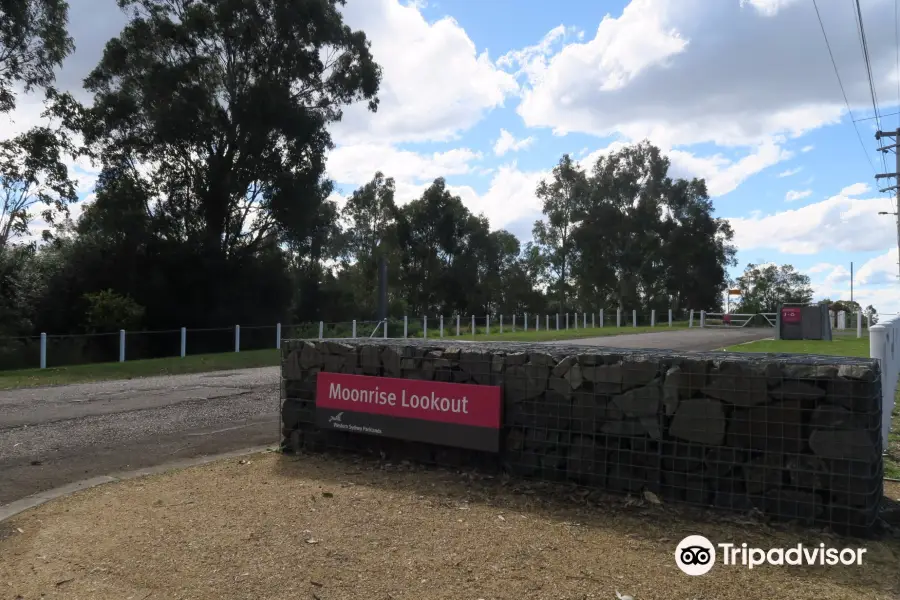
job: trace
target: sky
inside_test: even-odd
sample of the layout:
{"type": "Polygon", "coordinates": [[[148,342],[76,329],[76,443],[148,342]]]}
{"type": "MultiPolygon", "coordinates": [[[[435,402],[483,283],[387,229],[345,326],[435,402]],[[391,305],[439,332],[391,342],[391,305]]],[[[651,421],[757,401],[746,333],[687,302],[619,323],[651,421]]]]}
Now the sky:
{"type": "MultiPolygon", "coordinates": [[[[896,217],[877,213],[896,211],[893,192],[879,193],[894,180],[875,180],[875,173],[896,172],[896,154],[877,152],[875,111],[851,1],[818,0],[821,28],[812,0],[568,0],[559,3],[540,0],[347,0],[344,16],[351,28],[365,30],[383,72],[379,111],[373,115],[361,105],[346,108],[343,120],[330,128],[336,145],[328,158],[328,174],[337,184],[337,201],[380,171],[396,180],[398,203],[415,199],[439,175],[473,212],[486,214],[494,229],[506,228],[526,243],[541,209],[534,188],[566,152],[588,167],[602,154],[648,138],[670,157],[672,176],[705,178],[717,215],[731,221],[738,253],[734,277],[749,263],[791,264],[811,277],[816,298],[850,299],[850,268],[854,264],[854,299],[885,314],[900,313],[896,217]]],[[[861,9],[882,129],[900,129],[900,50],[896,0],[861,0],[861,9]]],[[[58,74],[58,86],[89,102],[80,83],[98,60],[106,41],[119,33],[126,20],[113,0],[70,1],[70,30],[77,48],[58,74]]],[[[0,139],[41,123],[39,97],[22,96],[11,118],[0,117],[0,139]]],[[[72,166],[83,204],[89,203],[98,168],[82,159],[72,166]]]]}

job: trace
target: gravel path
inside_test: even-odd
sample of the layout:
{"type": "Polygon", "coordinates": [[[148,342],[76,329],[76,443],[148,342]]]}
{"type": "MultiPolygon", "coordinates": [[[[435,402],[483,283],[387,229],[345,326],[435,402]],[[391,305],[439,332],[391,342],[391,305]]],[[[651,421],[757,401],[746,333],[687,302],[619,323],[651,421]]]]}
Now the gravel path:
{"type": "MultiPolygon", "coordinates": [[[[0,500],[2,504],[83,479],[119,471],[147,467],[175,460],[279,442],[278,410],[279,367],[79,384],[64,386],[0,391],[0,500]]],[[[772,336],[771,331],[695,329],[566,341],[572,344],[627,348],[666,348],[678,350],[715,350],[731,344],[772,336]]]]}

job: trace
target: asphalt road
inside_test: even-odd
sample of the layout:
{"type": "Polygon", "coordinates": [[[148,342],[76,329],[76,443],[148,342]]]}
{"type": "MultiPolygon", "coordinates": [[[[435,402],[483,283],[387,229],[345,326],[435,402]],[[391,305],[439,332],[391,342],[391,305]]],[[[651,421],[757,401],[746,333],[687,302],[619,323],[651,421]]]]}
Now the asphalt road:
{"type": "MultiPolygon", "coordinates": [[[[0,391],[0,505],[34,494],[95,476],[148,467],[177,460],[279,442],[278,406],[279,376],[278,366],[234,371],[0,391]]],[[[576,340],[568,343],[623,348],[660,348],[680,350],[715,350],[728,345],[771,336],[771,331],[695,329],[576,340]]]]}

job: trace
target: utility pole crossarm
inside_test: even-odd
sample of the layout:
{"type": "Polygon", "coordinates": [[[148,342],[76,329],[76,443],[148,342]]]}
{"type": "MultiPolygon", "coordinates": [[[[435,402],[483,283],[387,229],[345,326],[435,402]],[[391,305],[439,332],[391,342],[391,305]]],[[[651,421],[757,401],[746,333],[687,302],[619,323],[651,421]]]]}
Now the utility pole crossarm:
{"type": "MultiPolygon", "coordinates": [[[[892,148],[896,148],[895,153],[896,165],[894,173],[876,174],[876,180],[894,177],[898,178],[898,184],[884,188],[880,192],[896,191],[897,197],[897,210],[891,213],[883,212],[878,214],[892,214],[896,217],[896,221],[898,248],[900,248],[900,145],[900,127],[894,132],[887,132],[877,131],[875,137],[877,141],[884,137],[890,137],[894,138],[896,143],[878,149],[884,152],[892,148]]],[[[900,262],[897,266],[900,267],[900,262]]]]}

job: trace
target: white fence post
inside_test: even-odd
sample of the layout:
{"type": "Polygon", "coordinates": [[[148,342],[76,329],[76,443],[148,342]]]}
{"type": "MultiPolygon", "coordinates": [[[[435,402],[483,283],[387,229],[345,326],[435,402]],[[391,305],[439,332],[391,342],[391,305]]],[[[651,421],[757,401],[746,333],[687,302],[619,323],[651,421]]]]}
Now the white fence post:
{"type": "Polygon", "coordinates": [[[125,341],[126,335],[125,330],[120,330],[119,335],[119,362],[125,362],[125,341]]]}
{"type": "Polygon", "coordinates": [[[458,313],[456,316],[456,336],[459,337],[460,335],[460,316],[458,313]]]}
{"type": "Polygon", "coordinates": [[[700,313],[700,327],[703,328],[705,327],[705,322],[706,314],[705,310],[701,310],[700,313]]]}
{"type": "MultiPolygon", "coordinates": [[[[186,353],[186,328],[182,326],[181,330],[180,347],[180,357],[185,359],[186,353]]],[[[277,337],[277,348],[280,348],[280,336],[279,334],[277,337]]],[[[280,335],[280,329],[280,324],[278,324],[277,329],[280,335]]]]}
{"type": "Polygon", "coordinates": [[[504,328],[503,320],[503,316],[502,313],[499,317],[499,320],[500,334],[503,334],[504,328]]]}
{"type": "Polygon", "coordinates": [[[579,319],[578,314],[576,311],[574,314],[574,329],[576,329],[577,330],[579,326],[579,319]]]}
{"type": "Polygon", "coordinates": [[[651,309],[651,327],[655,327],[656,321],[656,313],[655,309],[651,309]]]}
{"type": "Polygon", "coordinates": [[[673,320],[673,313],[671,308],[669,309],[668,310],[668,326],[672,328],[673,320]]]}
{"type": "Polygon", "coordinates": [[[900,320],[895,318],[887,322],[869,326],[870,350],[870,357],[878,359],[881,366],[882,408],[882,441],[883,449],[886,449],[890,428],[898,377],[900,373],[900,348],[897,341],[897,335],[900,330],[900,320]]]}
{"type": "Polygon", "coordinates": [[[515,333],[516,329],[516,317],[515,312],[512,316],[512,323],[511,328],[512,326],[512,332],[515,333]]]}
{"type": "Polygon", "coordinates": [[[471,331],[473,338],[476,334],[476,320],[474,315],[472,315],[471,318],[471,331]]]}
{"type": "Polygon", "coordinates": [[[47,368],[47,333],[40,333],[40,368],[43,369],[47,368]]]}
{"type": "Polygon", "coordinates": [[[600,328],[604,327],[605,323],[604,318],[604,309],[600,309],[599,314],[599,318],[600,328]]]}
{"type": "Polygon", "coordinates": [[[616,322],[616,326],[617,328],[621,327],[621,322],[622,312],[621,308],[617,308],[616,322]]]}
{"type": "Polygon", "coordinates": [[[352,338],[355,339],[357,338],[357,324],[356,319],[352,320],[352,338]]]}
{"type": "Polygon", "coordinates": [[[540,329],[540,315],[536,314],[534,318],[535,322],[535,331],[539,331],[540,329]]]}
{"type": "Polygon", "coordinates": [[[591,313],[591,328],[596,328],[596,313],[591,313]]]}
{"type": "Polygon", "coordinates": [[[440,315],[439,320],[440,334],[440,338],[444,338],[444,322],[443,315],[440,315]]]}
{"type": "Polygon", "coordinates": [[[689,316],[689,328],[693,328],[694,316],[694,309],[690,309],[689,316]]]}
{"type": "Polygon", "coordinates": [[[423,339],[427,339],[427,316],[423,316],[423,339]]]}
{"type": "Polygon", "coordinates": [[[856,326],[857,330],[857,338],[861,338],[862,336],[862,313],[863,312],[859,311],[856,314],[857,318],[857,322],[856,326]]]}
{"type": "Polygon", "coordinates": [[[587,327],[587,314],[585,311],[583,314],[583,328],[586,329],[587,327]]]}
{"type": "Polygon", "coordinates": [[[559,313],[557,313],[556,316],[556,330],[559,331],[560,327],[559,313]]]}
{"type": "Polygon", "coordinates": [[[281,349],[281,324],[280,322],[276,324],[276,349],[281,349]]]}
{"type": "Polygon", "coordinates": [[[526,312],[523,317],[523,331],[527,332],[528,330],[528,313],[526,312]]]}
{"type": "Polygon", "coordinates": [[[486,335],[489,335],[490,333],[490,316],[488,315],[486,315],[486,335]]]}
{"type": "Polygon", "coordinates": [[[568,311],[565,315],[565,329],[568,330],[569,328],[569,315],[568,311]]]}
{"type": "Polygon", "coordinates": [[[387,317],[384,319],[383,338],[383,339],[387,339],[389,337],[388,332],[389,320],[387,317]]]}
{"type": "Polygon", "coordinates": [[[324,322],[320,320],[319,325],[319,340],[324,339],[324,322]]]}
{"type": "Polygon", "coordinates": [[[408,316],[404,314],[404,331],[403,335],[404,339],[408,337],[408,316]]]}
{"type": "MultiPolygon", "coordinates": [[[[234,352],[240,352],[240,326],[235,324],[235,331],[234,342],[235,348],[234,352]]],[[[320,332],[319,336],[321,340],[322,336],[323,328],[322,324],[320,321],[320,332]]]]}

